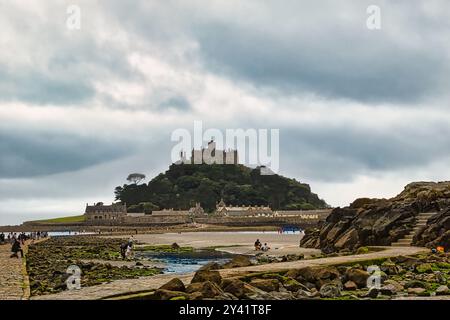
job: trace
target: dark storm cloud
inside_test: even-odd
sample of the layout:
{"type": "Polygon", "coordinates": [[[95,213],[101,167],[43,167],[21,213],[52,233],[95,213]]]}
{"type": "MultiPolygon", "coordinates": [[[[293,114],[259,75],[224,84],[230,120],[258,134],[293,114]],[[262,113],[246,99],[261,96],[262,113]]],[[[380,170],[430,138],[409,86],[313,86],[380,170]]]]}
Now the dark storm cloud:
{"type": "Polygon", "coordinates": [[[126,155],[130,148],[123,145],[117,142],[115,143],[99,139],[80,137],[68,134],[58,133],[40,133],[18,134],[10,132],[0,132],[0,178],[15,178],[39,176],[77,170],[97,164],[114,160],[126,155]]]}
{"type": "MultiPolygon", "coordinates": [[[[209,71],[226,76],[233,81],[244,80],[259,88],[276,90],[288,95],[311,94],[331,99],[347,99],[372,104],[383,103],[414,104],[444,93],[448,82],[448,45],[443,39],[435,36],[448,31],[447,18],[429,12],[417,1],[358,1],[342,2],[321,0],[317,1],[248,1],[244,4],[237,2],[215,5],[189,5],[184,2],[172,1],[159,6],[157,2],[146,3],[140,2],[129,6],[119,2],[112,2],[114,16],[122,22],[130,32],[136,32],[149,41],[172,43],[182,39],[190,39],[198,43],[198,58],[209,71]],[[374,4],[381,6],[382,30],[371,31],[366,28],[367,7],[374,4]]],[[[448,3],[437,1],[444,8],[448,8],[448,3]]]]}
{"type": "Polygon", "coordinates": [[[269,34],[256,30],[246,30],[232,25],[216,24],[200,30],[198,35],[201,46],[201,53],[211,69],[230,77],[243,79],[261,87],[271,87],[291,95],[310,93],[330,99],[347,99],[371,103],[413,103],[435,93],[448,70],[442,53],[423,48],[413,49],[402,48],[383,35],[370,37],[365,40],[352,38],[352,34],[330,33],[329,37],[318,39],[314,36],[299,38],[284,38],[281,29],[279,35],[273,33],[269,34]]]}
{"type": "Polygon", "coordinates": [[[0,101],[19,101],[37,104],[55,104],[60,105],[81,103],[93,97],[95,92],[88,80],[78,81],[82,79],[74,79],[58,77],[57,75],[50,75],[29,70],[20,73],[9,71],[5,68],[0,73],[0,101]]]}
{"type": "Polygon", "coordinates": [[[450,130],[445,123],[436,123],[434,124],[422,124],[421,128],[414,127],[385,131],[377,131],[347,126],[323,127],[317,127],[288,128],[280,130],[280,162],[282,167],[301,173],[309,178],[326,181],[351,181],[355,176],[364,172],[392,172],[427,166],[438,159],[450,157],[450,150],[448,146],[448,136],[450,136],[450,130]]]}
{"type": "Polygon", "coordinates": [[[163,110],[170,108],[175,109],[181,111],[187,111],[191,109],[191,105],[189,101],[185,97],[181,96],[174,96],[167,99],[160,104],[160,108],[163,110]]]}
{"type": "MultiPolygon", "coordinates": [[[[12,61],[0,60],[0,102],[18,101],[38,105],[46,105],[50,104],[60,106],[81,104],[90,101],[97,93],[94,84],[109,79],[119,78],[125,81],[142,79],[141,74],[132,68],[127,61],[127,52],[112,41],[99,41],[92,30],[81,30],[71,36],[64,33],[64,26],[37,23],[33,25],[37,30],[31,31],[27,29],[28,33],[21,34],[17,42],[18,47],[23,39],[31,39],[39,37],[40,41],[36,41],[34,49],[23,46],[22,50],[36,50],[29,53],[28,61],[33,63],[17,64],[12,61]]],[[[18,14],[15,22],[31,23],[18,14]]],[[[49,21],[54,22],[59,16],[55,14],[49,21]]]]}

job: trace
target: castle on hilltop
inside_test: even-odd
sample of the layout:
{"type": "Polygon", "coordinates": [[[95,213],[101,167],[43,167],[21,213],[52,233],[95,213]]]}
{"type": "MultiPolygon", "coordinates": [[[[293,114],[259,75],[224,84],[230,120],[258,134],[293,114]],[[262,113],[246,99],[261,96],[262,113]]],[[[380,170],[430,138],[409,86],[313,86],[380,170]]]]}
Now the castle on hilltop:
{"type": "Polygon", "coordinates": [[[192,149],[191,154],[191,158],[187,160],[186,152],[182,151],[180,153],[180,160],[175,163],[179,164],[181,163],[188,164],[232,164],[237,165],[239,161],[238,156],[238,151],[234,149],[222,150],[216,149],[216,141],[212,140],[208,142],[206,149],[203,147],[199,150],[192,149]]]}

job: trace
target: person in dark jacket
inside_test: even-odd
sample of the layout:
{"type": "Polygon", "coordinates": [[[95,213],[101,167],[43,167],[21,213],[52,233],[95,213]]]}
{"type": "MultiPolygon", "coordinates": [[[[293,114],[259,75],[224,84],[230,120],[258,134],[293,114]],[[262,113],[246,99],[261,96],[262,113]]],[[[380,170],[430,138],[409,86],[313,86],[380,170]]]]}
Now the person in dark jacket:
{"type": "Polygon", "coordinates": [[[122,243],[120,246],[120,253],[123,260],[127,259],[126,258],[126,252],[128,245],[128,243],[122,243]]]}
{"type": "Polygon", "coordinates": [[[23,251],[21,247],[20,242],[19,240],[15,239],[12,245],[11,251],[12,253],[13,254],[9,257],[13,258],[14,257],[19,258],[18,255],[19,251],[20,253],[20,257],[23,258],[23,251]]]}

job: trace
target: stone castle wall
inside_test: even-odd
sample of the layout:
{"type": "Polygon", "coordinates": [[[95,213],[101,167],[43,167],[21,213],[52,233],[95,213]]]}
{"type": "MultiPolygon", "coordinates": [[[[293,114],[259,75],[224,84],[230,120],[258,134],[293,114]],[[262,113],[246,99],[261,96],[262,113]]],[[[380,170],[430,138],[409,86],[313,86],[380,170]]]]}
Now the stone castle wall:
{"type": "MultiPolygon", "coordinates": [[[[331,210],[313,210],[301,214],[290,216],[257,216],[241,217],[219,216],[212,215],[206,216],[201,216],[193,218],[191,216],[183,215],[147,215],[135,217],[131,216],[122,217],[120,220],[99,220],[95,221],[96,225],[116,226],[123,225],[130,226],[134,225],[139,226],[147,226],[170,225],[183,224],[195,221],[196,223],[229,226],[264,226],[271,225],[280,226],[290,224],[302,225],[307,226],[314,225],[327,217],[331,210]]],[[[90,221],[86,224],[93,225],[94,221],[90,221]]]]}

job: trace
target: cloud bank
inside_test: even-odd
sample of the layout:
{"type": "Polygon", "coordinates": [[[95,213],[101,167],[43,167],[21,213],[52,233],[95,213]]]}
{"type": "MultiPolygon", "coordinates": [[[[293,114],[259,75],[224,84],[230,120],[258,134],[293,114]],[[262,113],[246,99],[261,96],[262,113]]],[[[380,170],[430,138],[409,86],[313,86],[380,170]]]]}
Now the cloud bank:
{"type": "Polygon", "coordinates": [[[444,1],[346,1],[217,1],[77,1],[81,11],[81,30],[69,30],[66,25],[68,1],[47,1],[40,3],[20,1],[3,1],[0,14],[0,198],[4,204],[0,210],[0,224],[15,224],[27,219],[82,213],[86,202],[113,201],[113,187],[123,183],[128,173],[138,171],[151,177],[166,169],[170,163],[171,133],[176,128],[193,129],[193,120],[202,120],[205,128],[231,128],[280,129],[280,173],[311,184],[312,189],[333,206],[345,205],[358,196],[391,196],[401,191],[406,183],[416,180],[449,180],[450,171],[445,164],[450,159],[449,64],[450,46],[448,39],[450,3],[444,1]],[[382,28],[376,31],[366,29],[366,7],[375,3],[381,8],[382,28]]]}

